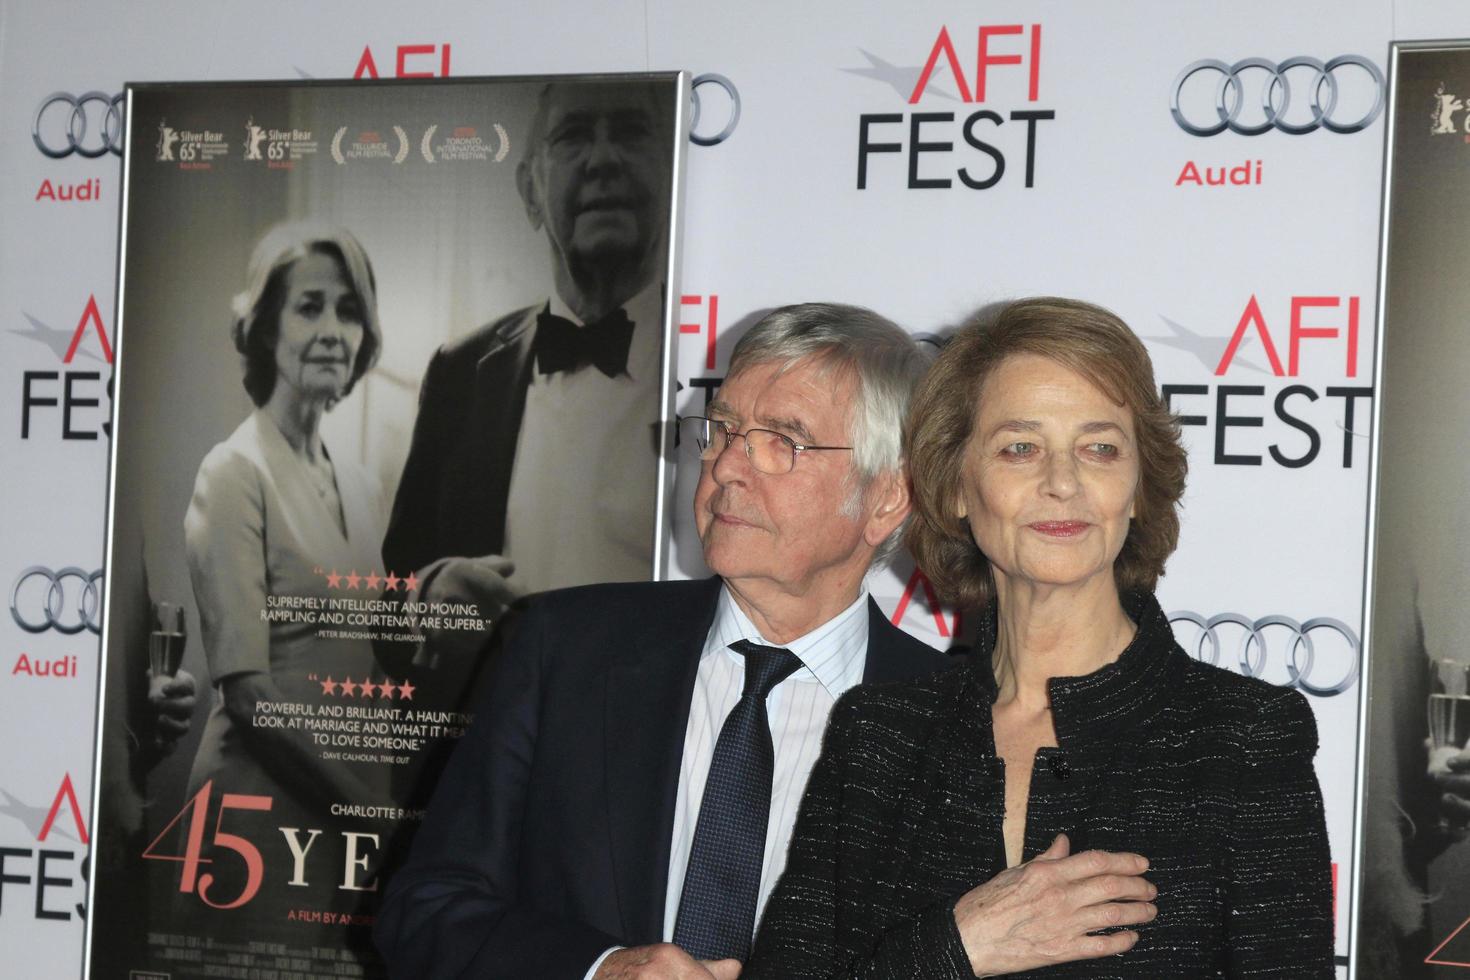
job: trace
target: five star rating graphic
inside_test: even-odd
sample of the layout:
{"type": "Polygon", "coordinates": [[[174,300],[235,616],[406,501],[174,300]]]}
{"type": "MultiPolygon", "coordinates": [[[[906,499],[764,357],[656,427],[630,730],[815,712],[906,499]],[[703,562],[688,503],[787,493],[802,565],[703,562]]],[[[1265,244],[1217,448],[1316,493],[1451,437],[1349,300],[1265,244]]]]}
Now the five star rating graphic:
{"type": "MultiPolygon", "coordinates": [[[[399,683],[390,678],[375,682],[369,674],[358,681],[349,676],[339,680],[329,675],[324,679],[312,673],[307,679],[321,684],[322,694],[331,697],[395,700],[412,700],[417,687],[407,680],[399,683]]],[[[325,578],[328,589],[339,590],[380,591],[414,593],[421,583],[414,573],[401,578],[390,571],[381,576],[375,569],[363,576],[355,568],[344,574],[335,568],[328,571],[319,567],[314,571],[325,578]]]]}
{"type": "Polygon", "coordinates": [[[335,680],[330,675],[320,681],[316,675],[311,675],[308,679],[321,683],[322,693],[329,696],[356,697],[361,696],[368,699],[378,698],[385,699],[412,700],[416,687],[407,680],[397,684],[390,678],[380,682],[373,682],[369,676],[360,681],[354,681],[349,677],[339,681],[335,680]]]}
{"type": "Polygon", "coordinates": [[[348,573],[340,573],[334,568],[329,572],[316,568],[317,573],[323,575],[329,589],[378,591],[380,586],[385,591],[402,591],[412,593],[418,589],[420,581],[412,571],[406,577],[399,577],[390,571],[385,575],[380,575],[374,570],[365,575],[360,575],[355,568],[348,573]]]}

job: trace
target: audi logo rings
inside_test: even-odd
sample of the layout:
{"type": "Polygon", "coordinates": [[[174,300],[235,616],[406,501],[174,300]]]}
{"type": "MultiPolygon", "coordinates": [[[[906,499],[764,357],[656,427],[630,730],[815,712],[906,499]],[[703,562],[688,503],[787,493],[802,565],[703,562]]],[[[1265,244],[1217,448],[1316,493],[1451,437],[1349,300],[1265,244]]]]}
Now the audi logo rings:
{"type": "Polygon", "coordinates": [[[1253,136],[1275,129],[1293,135],[1303,135],[1322,127],[1339,134],[1355,133],[1367,128],[1384,109],[1386,84],[1382,72],[1369,58],[1356,55],[1341,55],[1326,62],[1303,56],[1290,58],[1277,64],[1263,58],[1247,58],[1231,64],[1215,59],[1203,59],[1186,66],[1175,79],[1170,99],[1170,111],[1177,124],[1189,134],[1201,137],[1214,136],[1228,129],[1240,135],[1253,136]],[[1371,108],[1358,119],[1343,122],[1333,118],[1339,102],[1339,85],[1336,70],[1348,65],[1360,68],[1371,77],[1374,87],[1374,99],[1371,108]],[[1206,71],[1219,72],[1220,80],[1214,91],[1215,118],[1203,124],[1187,119],[1181,106],[1181,97],[1186,83],[1194,74],[1206,71]],[[1265,121],[1251,124],[1240,123],[1239,116],[1248,102],[1241,74],[1251,68],[1264,71],[1269,79],[1261,91],[1260,101],[1265,121]],[[1315,72],[1307,89],[1310,120],[1290,123],[1286,117],[1292,102],[1292,89],[1286,74],[1296,68],[1309,68],[1315,72]],[[1325,88],[1326,104],[1321,100],[1325,88]]]}
{"type": "Polygon", "coordinates": [[[741,102],[738,90],[730,79],[718,73],[704,73],[694,78],[691,83],[691,93],[693,104],[693,112],[690,128],[690,141],[701,146],[712,146],[723,142],[731,136],[739,122],[741,111],[741,102]],[[703,135],[698,132],[703,106],[699,91],[699,87],[706,84],[712,84],[723,90],[728,98],[730,106],[728,119],[722,129],[712,135],[703,135]]]}
{"type": "Polygon", "coordinates": [[[88,91],[77,97],[63,91],[50,94],[38,107],[33,122],[33,140],[40,152],[53,159],[66,158],[74,153],[87,158],[98,158],[109,152],[122,156],[124,92],[110,96],[102,91],[88,91]],[[51,108],[58,105],[71,107],[61,134],[65,145],[52,146],[60,138],[52,135],[50,141],[42,133],[43,119],[50,114],[55,115],[63,111],[51,108]],[[96,133],[96,142],[88,144],[89,133],[96,133]],[[93,105],[100,114],[100,119],[93,115],[93,105]]]}
{"type": "Polygon", "coordinates": [[[54,571],[43,566],[30,566],[22,572],[13,586],[10,601],[10,610],[17,625],[28,633],[37,634],[53,629],[63,634],[74,635],[86,629],[100,635],[101,627],[103,569],[89,573],[81,568],[70,566],[54,571]],[[25,589],[27,583],[39,579],[39,584],[25,589]]]}
{"type": "Polygon", "coordinates": [[[1268,642],[1268,635],[1279,635],[1279,630],[1287,630],[1290,638],[1284,653],[1285,667],[1290,679],[1287,685],[1319,697],[1330,697],[1343,693],[1357,681],[1361,668],[1361,644],[1356,634],[1347,624],[1329,617],[1319,617],[1300,622],[1287,616],[1273,615],[1253,620],[1239,613],[1222,613],[1207,618],[1196,612],[1179,611],[1168,614],[1170,624],[1189,622],[1201,629],[1198,637],[1191,643],[1182,644],[1192,657],[1219,666],[1223,642],[1217,628],[1228,625],[1243,629],[1238,652],[1240,670],[1245,676],[1259,678],[1265,674],[1273,648],[1268,642]],[[1310,678],[1318,661],[1318,651],[1311,634],[1324,629],[1336,633],[1346,644],[1350,652],[1350,664],[1339,679],[1331,683],[1314,683],[1310,678]]]}

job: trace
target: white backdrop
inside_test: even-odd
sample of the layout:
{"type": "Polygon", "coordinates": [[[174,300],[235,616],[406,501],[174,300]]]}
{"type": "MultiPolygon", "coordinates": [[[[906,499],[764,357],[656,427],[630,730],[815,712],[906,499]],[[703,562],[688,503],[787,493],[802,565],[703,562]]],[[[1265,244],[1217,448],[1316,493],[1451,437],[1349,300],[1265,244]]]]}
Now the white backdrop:
{"type": "MultiPolygon", "coordinates": [[[[1259,134],[1190,135],[1169,112],[1180,73],[1198,60],[1264,60],[1239,72],[1240,130],[1268,123],[1260,103],[1280,63],[1358,54],[1383,71],[1389,39],[1470,35],[1470,17],[1457,2],[1181,3],[945,2],[879,3],[540,2],[148,3],[0,0],[0,581],[19,615],[0,618],[0,948],[13,975],[66,978],[79,973],[98,638],[76,617],[85,578],[102,565],[107,402],[121,163],[105,149],[106,103],[129,80],[324,78],[415,73],[463,75],[684,68],[725,78],[699,85],[699,138],[688,160],[680,410],[698,406],[727,359],[730,336],[762,309],[789,302],[825,298],[870,305],[919,333],[938,333],[980,305],[1035,292],[1077,296],[1115,308],[1149,344],[1160,382],[1186,420],[1192,470],[1181,545],[1160,593],[1187,648],[1214,651],[1193,620],[1214,621],[1220,662],[1239,671],[1242,638],[1256,628],[1258,670],[1285,684],[1296,626],[1326,617],[1297,658],[1323,737],[1318,762],[1339,878],[1338,951],[1345,963],[1364,541],[1383,116],[1355,133],[1312,124],[1315,110],[1340,129],[1371,112],[1379,83],[1361,65],[1346,63],[1315,88],[1311,66],[1283,71],[1291,93],[1277,126],[1259,134]],[[34,565],[62,575],[62,613],[47,623],[44,574],[12,587],[34,565]]],[[[922,638],[947,646],[956,615],[934,608],[906,566],[874,580],[879,602],[922,638]]],[[[1178,108],[1190,125],[1211,124],[1221,73],[1206,67],[1182,82],[1178,108]]],[[[682,471],[675,511],[675,575],[702,574],[687,514],[693,471],[682,471]]]]}

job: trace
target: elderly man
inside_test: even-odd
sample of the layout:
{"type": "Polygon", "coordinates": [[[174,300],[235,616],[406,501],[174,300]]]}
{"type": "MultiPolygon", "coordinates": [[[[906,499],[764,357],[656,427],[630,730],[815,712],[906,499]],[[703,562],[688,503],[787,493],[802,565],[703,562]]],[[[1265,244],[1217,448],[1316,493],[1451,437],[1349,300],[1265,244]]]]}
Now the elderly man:
{"type": "Polygon", "coordinates": [[[651,576],[654,499],[660,466],[651,434],[659,417],[664,264],[667,256],[673,129],[666,82],[553,83],[542,89],[515,177],[530,226],[546,235],[552,290],[546,301],[517,310],[438,350],[426,370],[410,449],[382,550],[388,567],[401,574],[419,570],[432,598],[474,597],[491,613],[512,597],[503,579],[514,561],[516,592],[651,576]],[[621,477],[589,500],[585,488],[612,471],[621,477]],[[452,555],[474,560],[443,564],[452,555]]]}
{"type": "Polygon", "coordinates": [[[733,979],[748,949],[760,908],[782,870],[796,810],[833,702],[855,683],[914,677],[943,666],[942,656],[893,627],[866,593],[869,566],[892,548],[911,506],[901,455],[901,422],[923,358],[901,329],[865,309],[813,304],[779,309],[755,325],[735,347],[725,383],[704,417],[681,420],[681,440],[704,460],[693,506],[706,562],[718,577],[703,581],[595,586],[551,593],[531,607],[496,666],[488,696],[441,781],[407,866],[391,880],[376,936],[395,977],[733,979]]]}

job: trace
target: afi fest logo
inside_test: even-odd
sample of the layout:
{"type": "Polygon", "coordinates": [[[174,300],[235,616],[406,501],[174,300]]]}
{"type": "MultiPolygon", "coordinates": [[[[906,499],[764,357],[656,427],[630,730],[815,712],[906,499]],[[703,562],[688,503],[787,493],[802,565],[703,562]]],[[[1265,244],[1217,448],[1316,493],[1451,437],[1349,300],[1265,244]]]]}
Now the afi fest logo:
{"type": "MultiPolygon", "coordinates": [[[[729,140],[739,122],[739,91],[730,78],[707,71],[688,82],[692,103],[692,118],[689,124],[689,143],[709,148],[729,140]]],[[[379,55],[373,53],[372,44],[365,44],[353,72],[353,78],[448,78],[450,74],[451,43],[439,44],[400,44],[392,48],[379,47],[384,72],[378,69],[379,55]]],[[[304,78],[309,78],[306,72],[295,69],[304,78]]],[[[426,149],[422,156],[430,156],[426,149]]],[[[504,158],[502,152],[496,161],[504,158]]]]}
{"type": "Polygon", "coordinates": [[[1043,52],[1042,24],[1005,24],[951,29],[942,24],[921,61],[900,64],[860,49],[868,66],[842,70],[881,83],[913,108],[906,111],[862,113],[859,117],[857,147],[857,190],[867,189],[871,180],[876,186],[942,190],[958,187],[983,191],[1006,181],[1032,189],[1037,179],[1037,152],[1040,124],[1056,119],[1054,110],[1040,108],[1043,52]],[[953,109],[958,102],[966,111],[953,109]]]}
{"type": "Polygon", "coordinates": [[[70,774],[65,773],[49,806],[27,804],[4,788],[0,788],[0,814],[22,824],[26,830],[27,847],[0,846],[0,915],[12,918],[32,918],[39,920],[70,921],[74,916],[85,920],[86,910],[82,900],[88,875],[88,856],[77,852],[66,846],[67,839],[84,848],[91,844],[86,822],[70,774]],[[16,890],[23,891],[23,896],[13,895],[16,890]]]}
{"type": "Polygon", "coordinates": [[[1294,295],[1277,301],[1251,294],[1227,331],[1190,326],[1161,317],[1170,334],[1142,337],[1151,344],[1186,351],[1215,379],[1210,383],[1161,383],[1161,394],[1184,427],[1198,426],[1211,431],[1215,465],[1260,466],[1270,463],[1292,469],[1318,463],[1350,469],[1367,453],[1355,451],[1357,441],[1366,437],[1373,387],[1355,382],[1359,380],[1361,300],[1357,295],[1294,295]],[[1320,385],[1302,381],[1309,365],[1312,377],[1335,376],[1348,383],[1320,385]]]}
{"type": "MultiPolygon", "coordinates": [[[[707,409],[715,394],[724,381],[724,377],[716,374],[720,300],[720,295],[716,293],[702,294],[681,294],[678,329],[682,335],[693,335],[700,338],[697,342],[702,349],[699,366],[709,374],[684,378],[679,382],[681,388],[686,387],[702,392],[703,405],[697,411],[707,409]]],[[[681,346],[688,342],[681,341],[681,346]]]]}
{"type": "MultiPolygon", "coordinates": [[[[699,146],[719,145],[732,136],[740,120],[741,102],[738,89],[728,77],[715,73],[703,73],[691,80],[692,115],[689,140],[699,146]]],[[[384,69],[380,72],[379,61],[370,44],[364,46],[351,76],[355,79],[451,77],[451,43],[438,44],[401,44],[389,49],[380,47],[384,69]],[[385,70],[388,64],[393,66],[391,73],[385,70]]],[[[505,156],[503,149],[496,162],[505,156]]],[[[429,151],[425,148],[424,155],[430,157],[429,151]]]]}
{"type": "Polygon", "coordinates": [[[88,297],[72,329],[55,328],[29,313],[22,313],[29,327],[10,329],[10,333],[39,343],[50,349],[63,367],[59,370],[25,370],[21,376],[21,440],[58,438],[64,441],[94,441],[110,435],[110,400],[112,393],[111,370],[104,385],[102,367],[113,363],[113,349],[94,294],[88,297]],[[97,369],[81,368],[92,363],[97,369]]]}
{"type": "Polygon", "coordinates": [[[960,635],[963,621],[961,609],[950,609],[943,607],[929,579],[918,567],[914,567],[890,618],[893,625],[908,629],[917,636],[930,630],[940,639],[956,640],[960,635]],[[918,612],[920,621],[917,627],[905,627],[905,617],[912,612],[918,612]]]}
{"type": "MultiPolygon", "coordinates": [[[[446,42],[441,45],[427,44],[401,44],[392,49],[391,55],[384,55],[384,65],[393,65],[393,71],[386,77],[403,78],[417,78],[450,77],[451,45],[446,42]]],[[[353,79],[371,78],[376,80],[381,77],[376,57],[370,45],[365,45],[352,75],[353,79]]]]}

